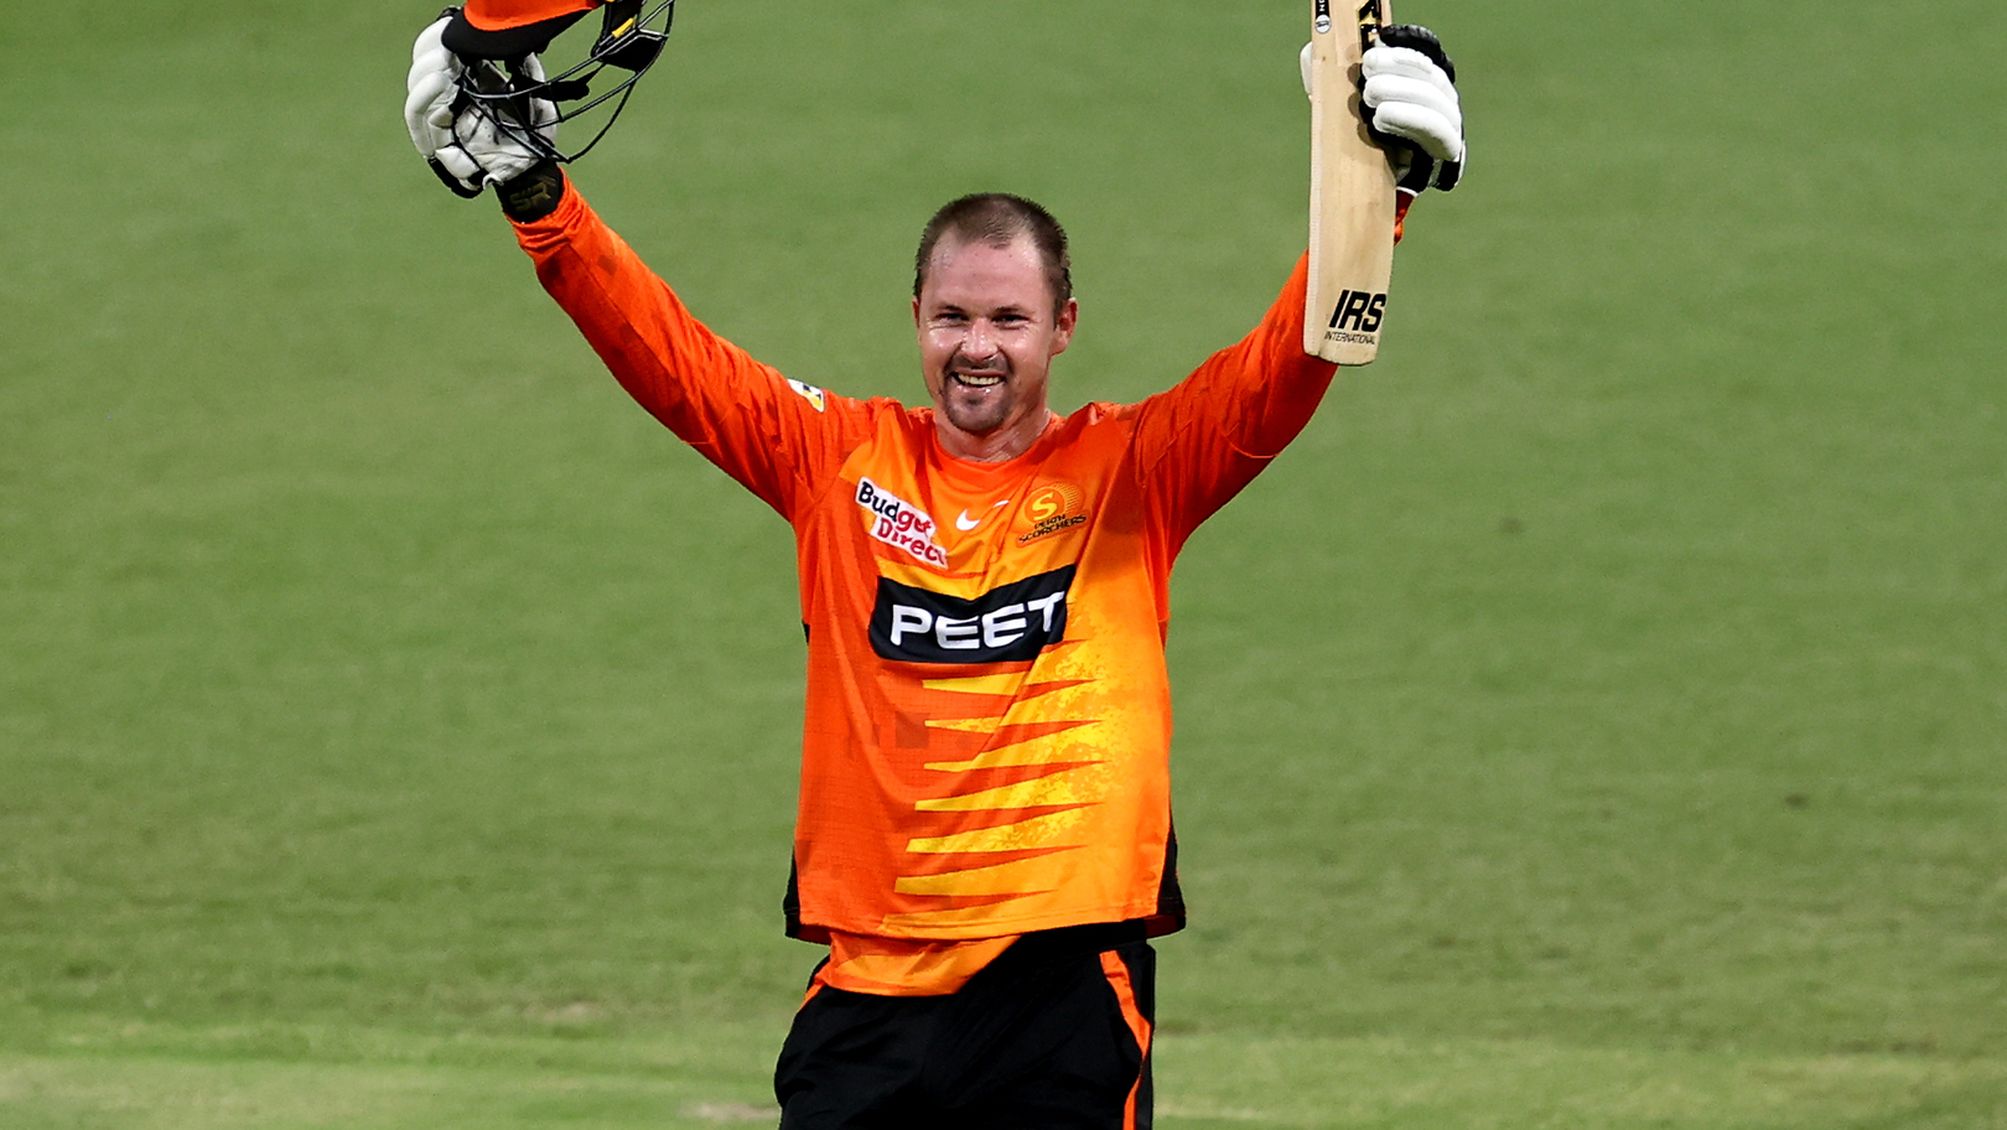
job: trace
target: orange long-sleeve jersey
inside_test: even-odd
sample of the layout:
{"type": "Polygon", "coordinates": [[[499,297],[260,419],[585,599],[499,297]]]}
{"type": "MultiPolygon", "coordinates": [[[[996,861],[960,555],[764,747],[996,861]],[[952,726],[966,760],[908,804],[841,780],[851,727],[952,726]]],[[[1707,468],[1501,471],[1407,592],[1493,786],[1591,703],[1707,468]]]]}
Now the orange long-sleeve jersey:
{"type": "Polygon", "coordinates": [[[1164,650],[1171,566],[1188,534],[1254,477],[1302,429],[1328,386],[1334,367],[1302,352],[1303,261],[1256,329],[1168,390],[1136,404],[1093,403],[1050,423],[1028,452],[1004,463],[964,462],[940,448],[932,409],[848,398],[783,376],[703,326],[572,189],[552,215],[516,228],[543,282],[635,401],[793,524],[808,655],[803,758],[787,915],[790,935],[836,944],[838,969],[865,991],[916,992],[949,990],[1017,934],[1083,924],[1137,922],[1154,935],[1183,925],[1170,800],[1171,705],[1164,650]]]}

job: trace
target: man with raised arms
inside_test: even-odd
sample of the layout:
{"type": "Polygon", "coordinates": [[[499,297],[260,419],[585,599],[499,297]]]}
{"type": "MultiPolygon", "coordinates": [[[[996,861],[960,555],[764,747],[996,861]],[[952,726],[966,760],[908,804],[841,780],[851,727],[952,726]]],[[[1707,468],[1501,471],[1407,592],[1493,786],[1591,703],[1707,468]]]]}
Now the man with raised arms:
{"type": "MultiPolygon", "coordinates": [[[[551,118],[532,97],[512,103],[532,128],[461,97],[468,60],[442,46],[443,18],[415,46],[406,119],[419,150],[462,188],[493,186],[539,279],[636,402],[792,524],[807,645],[805,722],[793,864],[784,904],[789,935],[826,945],[775,1072],[783,1127],[1128,1127],[1149,1125],[1155,938],[1183,926],[1169,780],[1171,701],[1164,652],[1172,565],[1189,534],[1265,468],[1311,418],[1334,367],[1303,352],[1305,265],[1300,258],[1256,327],[1159,393],[1135,404],[1093,402],[1064,417],[1048,407],[1052,371],[1079,326],[1065,231],[1043,207],[1015,195],[979,192],[948,203],[925,226],[915,256],[911,310],[926,404],[850,398],[774,371],[703,324],[596,214],[547,149],[551,118]]],[[[1395,116],[1400,143],[1461,156],[1461,121],[1410,107],[1395,116]]],[[[478,26],[448,41],[478,49],[478,26]]]]}

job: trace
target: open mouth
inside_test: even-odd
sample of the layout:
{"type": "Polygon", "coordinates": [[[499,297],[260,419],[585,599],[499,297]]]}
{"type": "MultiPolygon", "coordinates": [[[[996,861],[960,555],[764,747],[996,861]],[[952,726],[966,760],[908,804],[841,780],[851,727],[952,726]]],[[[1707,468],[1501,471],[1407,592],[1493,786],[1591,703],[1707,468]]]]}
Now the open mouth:
{"type": "Polygon", "coordinates": [[[966,387],[977,388],[987,388],[1002,384],[1005,379],[1003,373],[989,372],[955,372],[950,375],[953,381],[966,387]]]}

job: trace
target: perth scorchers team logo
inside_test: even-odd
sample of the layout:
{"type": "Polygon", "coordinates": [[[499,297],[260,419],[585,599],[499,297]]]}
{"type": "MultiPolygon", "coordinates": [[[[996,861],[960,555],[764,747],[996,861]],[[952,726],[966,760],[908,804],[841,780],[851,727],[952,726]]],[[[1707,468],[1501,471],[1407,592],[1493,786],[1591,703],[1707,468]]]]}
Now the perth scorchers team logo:
{"type": "Polygon", "coordinates": [[[1025,544],[1052,534],[1076,527],[1086,522],[1080,490],[1071,483],[1049,482],[1037,486],[1027,497],[1020,514],[1020,522],[1031,527],[1015,539],[1019,544],[1025,544]]]}

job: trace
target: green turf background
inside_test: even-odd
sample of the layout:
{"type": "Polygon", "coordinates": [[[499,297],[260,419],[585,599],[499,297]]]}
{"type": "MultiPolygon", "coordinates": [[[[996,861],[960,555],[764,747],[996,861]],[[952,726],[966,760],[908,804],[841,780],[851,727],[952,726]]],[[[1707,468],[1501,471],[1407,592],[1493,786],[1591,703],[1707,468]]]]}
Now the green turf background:
{"type": "MultiPolygon", "coordinates": [[[[1379,363],[1343,377],[1297,446],[1191,543],[1176,583],[1179,820],[1193,928],[1162,945],[1159,1116],[1164,1127],[1974,1128],[2007,1126],[2007,424],[2001,404],[2003,9],[1995,3],[1507,4],[1406,0],[1399,13],[1439,27],[1461,66],[1473,154],[1467,186],[1416,209],[1379,363]]],[[[398,121],[408,42],[430,12],[401,4],[6,5],[6,273],[0,276],[0,1127],[195,1129],[770,1125],[765,1076],[813,950],[779,938],[802,661],[786,527],[631,407],[536,285],[490,204],[452,200],[412,156],[398,121]]],[[[578,179],[600,209],[712,324],[793,375],[854,394],[919,394],[904,297],[919,222],[953,193],[1002,186],[1046,201],[1073,230],[1082,330],[1056,374],[1057,407],[1154,392],[1253,322],[1301,244],[1306,116],[1294,65],[1300,3],[685,3],[667,59],[578,179]]]]}

